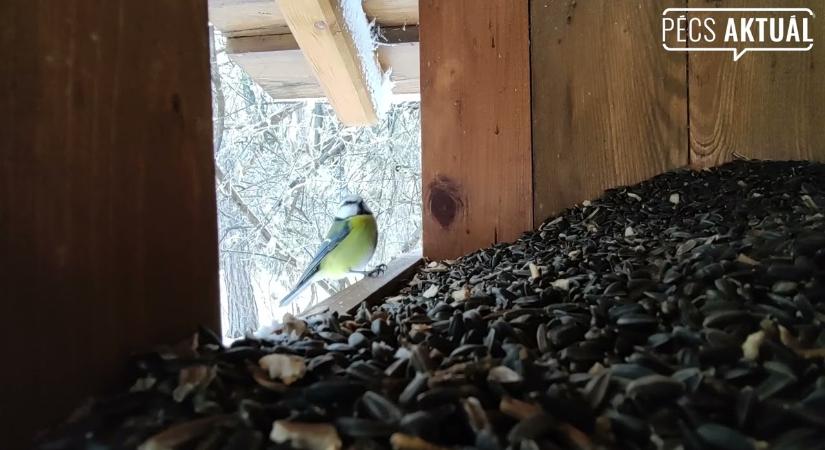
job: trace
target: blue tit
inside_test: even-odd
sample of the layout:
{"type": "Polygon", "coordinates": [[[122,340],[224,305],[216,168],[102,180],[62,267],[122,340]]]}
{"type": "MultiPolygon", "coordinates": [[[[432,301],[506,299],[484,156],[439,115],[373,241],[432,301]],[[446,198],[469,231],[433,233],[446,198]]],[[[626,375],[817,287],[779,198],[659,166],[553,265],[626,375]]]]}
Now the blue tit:
{"type": "Polygon", "coordinates": [[[340,279],[354,273],[368,275],[372,273],[363,271],[373,255],[376,248],[378,234],[376,221],[372,213],[363,200],[357,196],[348,196],[339,208],[325,240],[299,280],[295,288],[280,301],[280,306],[285,306],[292,302],[297,295],[314,282],[323,279],[340,279]]]}

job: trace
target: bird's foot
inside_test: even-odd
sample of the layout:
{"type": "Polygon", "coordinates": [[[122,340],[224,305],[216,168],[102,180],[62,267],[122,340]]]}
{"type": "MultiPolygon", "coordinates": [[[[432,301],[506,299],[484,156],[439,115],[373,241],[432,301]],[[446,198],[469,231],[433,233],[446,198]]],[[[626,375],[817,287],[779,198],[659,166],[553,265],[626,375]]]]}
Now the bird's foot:
{"type": "Polygon", "coordinates": [[[374,269],[367,272],[366,271],[366,276],[373,278],[377,277],[384,273],[387,269],[387,267],[385,264],[381,264],[375,268],[374,269]]]}

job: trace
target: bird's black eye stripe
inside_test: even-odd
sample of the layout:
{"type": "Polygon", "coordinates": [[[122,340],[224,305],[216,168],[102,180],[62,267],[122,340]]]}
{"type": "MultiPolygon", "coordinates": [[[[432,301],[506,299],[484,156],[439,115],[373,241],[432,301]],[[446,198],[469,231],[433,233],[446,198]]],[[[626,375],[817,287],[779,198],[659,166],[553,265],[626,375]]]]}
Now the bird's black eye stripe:
{"type": "Polygon", "coordinates": [[[344,202],[344,205],[347,205],[358,204],[359,202],[355,200],[349,200],[344,202]]]}

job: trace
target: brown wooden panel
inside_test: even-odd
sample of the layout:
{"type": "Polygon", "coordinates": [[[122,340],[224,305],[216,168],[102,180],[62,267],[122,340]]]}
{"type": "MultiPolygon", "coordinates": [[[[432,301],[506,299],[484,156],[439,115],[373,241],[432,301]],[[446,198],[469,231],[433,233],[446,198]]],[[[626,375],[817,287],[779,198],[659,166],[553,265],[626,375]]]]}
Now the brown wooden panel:
{"type": "Polygon", "coordinates": [[[123,378],[126,356],[158,344],[176,342],[193,331],[199,322],[215,328],[219,325],[217,242],[206,0],[173,0],[138,2],[128,0],[90,1],[6,0],[0,3],[0,128],[0,298],[0,345],[4,360],[0,378],[0,432],[3,449],[25,449],[35,430],[64,419],[87,395],[117,387],[123,378]]]}
{"type": "Polygon", "coordinates": [[[422,172],[424,201],[423,236],[424,256],[430,258],[454,257],[496,242],[512,240],[522,232],[532,228],[532,187],[531,176],[528,0],[492,0],[480,2],[475,0],[421,0],[420,5],[422,128],[422,172]]]}
{"type": "Polygon", "coordinates": [[[634,183],[667,170],[687,164],[687,117],[686,58],[684,54],[666,52],[661,46],[661,14],[666,7],[685,7],[685,0],[654,0],[641,2],[636,0],[584,1],[532,0],[531,5],[531,51],[533,106],[533,137],[535,220],[537,226],[550,215],[580,202],[597,196],[606,188],[634,183]]]}
{"type": "MultiPolygon", "coordinates": [[[[759,2],[759,7],[804,7],[812,9],[819,16],[811,22],[811,36],[815,43],[810,52],[764,52],[748,53],[734,63],[730,53],[691,53],[689,60],[691,164],[698,167],[713,166],[730,160],[735,153],[754,159],[793,160],[803,159],[825,161],[825,16],[825,0],[813,0],[791,4],[782,0],[765,0],[759,2]]],[[[711,5],[719,7],[754,7],[753,2],[744,0],[718,0],[711,5]]],[[[690,7],[710,7],[705,0],[689,0],[690,7]]]]}

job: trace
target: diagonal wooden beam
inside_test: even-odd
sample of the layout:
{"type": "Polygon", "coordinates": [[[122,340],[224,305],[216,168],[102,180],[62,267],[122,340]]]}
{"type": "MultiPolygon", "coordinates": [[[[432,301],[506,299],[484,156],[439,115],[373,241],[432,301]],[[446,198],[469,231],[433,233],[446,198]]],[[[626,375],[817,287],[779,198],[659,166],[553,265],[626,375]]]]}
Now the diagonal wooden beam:
{"type": "Polygon", "coordinates": [[[363,302],[370,306],[381,301],[387,296],[391,295],[402,287],[403,283],[409,280],[421,265],[423,260],[420,249],[404,254],[389,262],[384,273],[375,278],[367,277],[360,280],[354,284],[301,313],[300,317],[308,317],[312,315],[327,312],[337,312],[341,314],[354,313],[363,302]]]}
{"type": "Polygon", "coordinates": [[[389,100],[389,86],[386,82],[372,43],[369,23],[359,0],[278,0],[278,5],[293,35],[313,70],[323,90],[344,125],[370,125],[377,122],[379,114],[389,100]]]}

